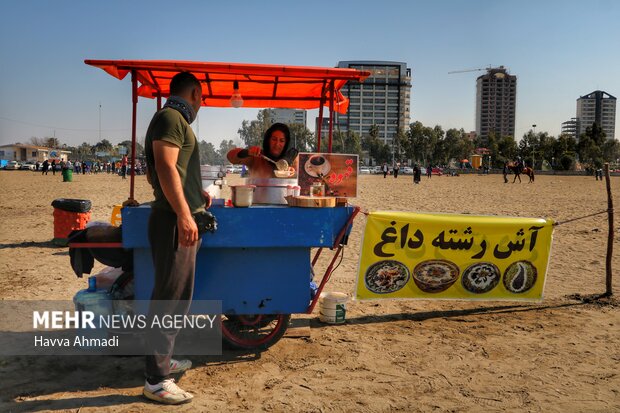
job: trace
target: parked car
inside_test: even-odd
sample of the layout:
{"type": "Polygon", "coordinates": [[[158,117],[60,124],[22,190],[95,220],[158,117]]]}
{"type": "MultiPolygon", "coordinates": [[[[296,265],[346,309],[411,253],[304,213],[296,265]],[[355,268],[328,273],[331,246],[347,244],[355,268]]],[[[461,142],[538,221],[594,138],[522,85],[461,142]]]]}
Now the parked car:
{"type": "Polygon", "coordinates": [[[242,166],[240,165],[230,165],[226,166],[226,173],[229,174],[240,174],[242,170],[242,166]]]}
{"type": "Polygon", "coordinates": [[[370,168],[364,166],[359,168],[359,174],[370,174],[371,172],[370,168]]]}
{"type": "Polygon", "coordinates": [[[21,170],[28,170],[35,171],[37,168],[36,164],[32,162],[24,162],[20,167],[21,170]]]}
{"type": "Polygon", "coordinates": [[[6,170],[19,170],[21,166],[17,161],[9,161],[5,167],[6,170]]]}
{"type": "Polygon", "coordinates": [[[441,176],[443,174],[443,170],[442,168],[434,167],[432,169],[432,175],[436,175],[441,176]]]}
{"type": "Polygon", "coordinates": [[[413,168],[411,167],[403,167],[401,173],[407,175],[413,175],[413,168]]]}
{"type": "Polygon", "coordinates": [[[384,173],[382,171],[382,166],[380,165],[376,165],[378,166],[375,166],[373,170],[374,172],[374,174],[380,174],[384,173]]]}

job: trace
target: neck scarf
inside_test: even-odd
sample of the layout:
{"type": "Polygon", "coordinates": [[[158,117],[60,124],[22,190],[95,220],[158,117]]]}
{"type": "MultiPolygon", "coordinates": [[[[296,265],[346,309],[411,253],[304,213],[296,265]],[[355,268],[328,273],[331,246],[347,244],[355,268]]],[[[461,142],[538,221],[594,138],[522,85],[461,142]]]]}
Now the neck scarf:
{"type": "Polygon", "coordinates": [[[182,114],[186,121],[190,124],[195,120],[197,114],[193,107],[184,99],[178,96],[170,96],[165,103],[164,107],[169,107],[176,110],[182,114]]]}

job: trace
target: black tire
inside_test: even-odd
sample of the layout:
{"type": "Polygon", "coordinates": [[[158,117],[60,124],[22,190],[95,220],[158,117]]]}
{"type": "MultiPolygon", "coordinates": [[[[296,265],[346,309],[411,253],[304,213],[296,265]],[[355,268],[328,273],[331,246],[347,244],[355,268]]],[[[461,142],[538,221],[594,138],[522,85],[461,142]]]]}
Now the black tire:
{"type": "Polygon", "coordinates": [[[232,348],[237,349],[243,349],[266,350],[282,338],[288,327],[291,318],[291,314],[270,314],[268,315],[224,315],[222,319],[222,336],[225,343],[232,348]]]}

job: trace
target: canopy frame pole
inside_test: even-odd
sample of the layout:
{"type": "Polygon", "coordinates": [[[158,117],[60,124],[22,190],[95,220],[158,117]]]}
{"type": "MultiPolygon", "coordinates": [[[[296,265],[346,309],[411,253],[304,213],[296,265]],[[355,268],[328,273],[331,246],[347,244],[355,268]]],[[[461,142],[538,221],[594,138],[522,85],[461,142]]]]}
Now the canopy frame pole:
{"type": "Polygon", "coordinates": [[[330,112],[329,117],[329,128],[328,149],[328,153],[332,153],[332,143],[333,129],[334,111],[335,85],[333,79],[330,83],[330,93],[329,108],[330,112]]]}
{"type": "Polygon", "coordinates": [[[161,93],[162,92],[158,91],[157,96],[157,111],[160,111],[162,107],[161,102],[162,104],[162,98],[161,93]]]}
{"type": "Polygon", "coordinates": [[[326,81],[323,81],[323,86],[322,86],[320,103],[319,108],[318,133],[317,131],[317,152],[321,152],[321,134],[322,130],[323,114],[323,108],[325,101],[326,81]]]}
{"type": "Polygon", "coordinates": [[[131,155],[131,159],[130,166],[131,164],[130,179],[130,193],[129,200],[134,200],[134,189],[135,167],[134,169],[135,161],[136,135],[137,102],[138,104],[137,83],[137,75],[135,69],[131,71],[132,95],[132,136],[131,155]]]}

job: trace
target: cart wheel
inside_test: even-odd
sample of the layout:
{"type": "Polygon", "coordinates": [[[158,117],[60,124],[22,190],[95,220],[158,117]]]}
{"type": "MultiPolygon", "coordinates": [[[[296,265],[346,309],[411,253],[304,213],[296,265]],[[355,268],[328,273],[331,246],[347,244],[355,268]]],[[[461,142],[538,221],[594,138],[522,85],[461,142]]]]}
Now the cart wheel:
{"type": "Polygon", "coordinates": [[[238,349],[254,349],[265,350],[277,342],[285,333],[290,321],[291,314],[258,314],[256,315],[223,315],[222,324],[222,333],[224,341],[232,347],[238,349]]]}

